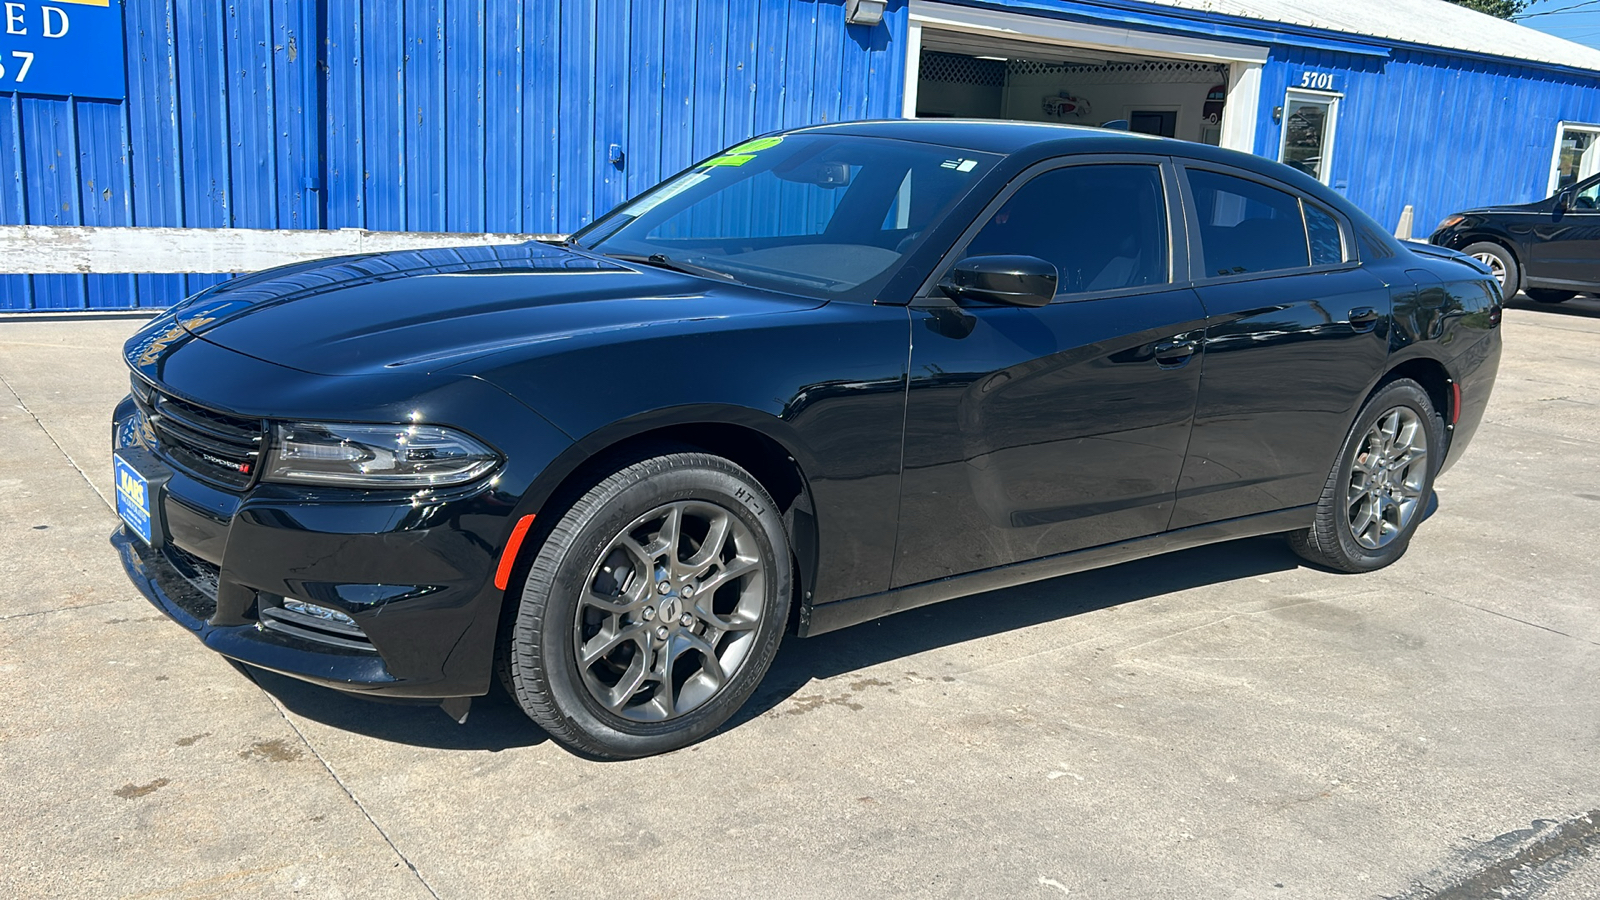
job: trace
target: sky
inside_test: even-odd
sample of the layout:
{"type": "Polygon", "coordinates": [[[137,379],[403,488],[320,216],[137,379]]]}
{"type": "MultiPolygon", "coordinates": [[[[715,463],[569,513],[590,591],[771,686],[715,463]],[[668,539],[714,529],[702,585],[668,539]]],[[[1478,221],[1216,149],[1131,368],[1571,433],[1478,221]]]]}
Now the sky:
{"type": "Polygon", "coordinates": [[[1516,20],[1526,26],[1600,50],[1600,0],[1537,0],[1516,20]]]}

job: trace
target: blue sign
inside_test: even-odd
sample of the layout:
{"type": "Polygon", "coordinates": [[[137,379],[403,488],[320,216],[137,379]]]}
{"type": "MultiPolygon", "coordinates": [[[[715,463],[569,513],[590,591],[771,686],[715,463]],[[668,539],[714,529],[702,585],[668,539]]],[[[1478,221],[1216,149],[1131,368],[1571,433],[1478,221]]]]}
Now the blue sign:
{"type": "Polygon", "coordinates": [[[121,0],[0,0],[0,92],[70,96],[121,100],[127,96],[121,0]]]}
{"type": "Polygon", "coordinates": [[[117,512],[130,529],[149,545],[153,540],[150,505],[151,501],[148,481],[120,455],[114,455],[114,471],[117,512]]]}

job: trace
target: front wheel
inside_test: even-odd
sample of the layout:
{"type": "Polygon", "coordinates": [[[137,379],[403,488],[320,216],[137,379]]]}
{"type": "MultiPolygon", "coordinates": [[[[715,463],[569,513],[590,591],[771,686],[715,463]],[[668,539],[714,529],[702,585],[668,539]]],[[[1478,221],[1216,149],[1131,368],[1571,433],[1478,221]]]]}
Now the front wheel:
{"type": "Polygon", "coordinates": [[[1576,296],[1576,292],[1563,290],[1530,288],[1525,291],[1529,297],[1536,302],[1550,304],[1562,303],[1576,296]]]}
{"type": "Polygon", "coordinates": [[[1305,560],[1337,571],[1366,572],[1387,566],[1402,556],[1431,499],[1434,478],[1443,449],[1443,425],[1426,392],[1415,380],[1399,379],[1382,387],[1364,406],[1345,441],[1322,492],[1312,528],[1289,535],[1292,549],[1305,560]]]}
{"type": "Polygon", "coordinates": [[[1520,289],[1521,283],[1520,268],[1514,255],[1502,245],[1486,241],[1472,244],[1464,248],[1462,252],[1485,264],[1501,284],[1503,296],[1508,300],[1514,297],[1520,289]]]}
{"type": "Polygon", "coordinates": [[[696,451],[662,455],[625,466],[586,492],[557,523],[533,559],[504,645],[502,675],[522,709],[557,741],[580,754],[599,759],[636,758],[680,748],[706,737],[735,713],[756,689],[775,655],[785,627],[792,580],[784,528],[772,498],[750,474],[729,460],[696,451]]]}

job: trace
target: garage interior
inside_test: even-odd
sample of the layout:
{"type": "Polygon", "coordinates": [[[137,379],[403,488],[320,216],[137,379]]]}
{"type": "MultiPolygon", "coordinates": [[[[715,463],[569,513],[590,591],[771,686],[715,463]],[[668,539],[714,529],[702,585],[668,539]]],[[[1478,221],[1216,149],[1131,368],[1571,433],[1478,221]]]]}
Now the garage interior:
{"type": "Polygon", "coordinates": [[[1228,64],[1115,53],[1100,49],[985,41],[967,35],[927,31],[923,32],[915,114],[920,118],[990,118],[1117,127],[1219,146],[1229,75],[1228,64]]]}

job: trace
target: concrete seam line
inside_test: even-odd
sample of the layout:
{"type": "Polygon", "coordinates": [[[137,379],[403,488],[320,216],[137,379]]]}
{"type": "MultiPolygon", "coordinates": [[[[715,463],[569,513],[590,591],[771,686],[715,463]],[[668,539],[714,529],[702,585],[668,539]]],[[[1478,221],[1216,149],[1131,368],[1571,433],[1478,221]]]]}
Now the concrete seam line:
{"type": "Polygon", "coordinates": [[[115,513],[115,507],[98,489],[84,471],[59,443],[55,437],[12,386],[2,373],[0,373],[0,384],[15,397],[19,406],[35,423],[46,436],[57,450],[83,479],[93,492],[115,513]]]}
{"type": "Polygon", "coordinates": [[[398,846],[328,763],[288,715],[283,706],[273,694],[261,686],[254,673],[247,671],[247,676],[272,704],[282,718],[318,762],[377,832],[385,842],[435,900],[443,899],[420,872],[418,868],[398,846]]]}
{"type": "Polygon", "coordinates": [[[1425,588],[1412,586],[1414,589],[1423,594],[1468,608],[1506,619],[1523,625],[1594,646],[1600,647],[1600,643],[1581,636],[1570,634],[1544,625],[1529,621],[1495,610],[1475,605],[1425,588]]]}
{"type": "Polygon", "coordinates": [[[125,600],[112,599],[78,606],[59,607],[0,616],[0,622],[53,613],[67,612],[97,608],[101,606],[117,603],[126,602],[125,600]]]}

